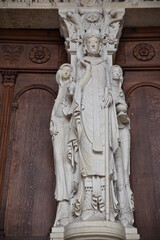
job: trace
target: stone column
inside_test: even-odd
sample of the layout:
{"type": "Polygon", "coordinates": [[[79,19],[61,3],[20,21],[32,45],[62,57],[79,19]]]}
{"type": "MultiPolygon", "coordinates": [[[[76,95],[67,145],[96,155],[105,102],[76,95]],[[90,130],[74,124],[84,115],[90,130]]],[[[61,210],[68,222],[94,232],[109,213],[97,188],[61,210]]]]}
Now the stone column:
{"type": "MultiPolygon", "coordinates": [[[[111,88],[112,81],[111,70],[114,63],[116,53],[123,26],[123,18],[125,13],[125,9],[112,9],[107,7],[107,5],[99,4],[98,1],[77,1],[77,3],[59,5],[60,29],[61,34],[65,39],[65,46],[72,66],[75,72],[75,82],[81,79],[85,82],[84,87],[87,82],[92,81],[92,85],[91,92],[94,96],[93,104],[97,111],[93,117],[92,121],[93,125],[99,130],[92,129],[95,135],[98,131],[97,138],[97,144],[100,139],[98,135],[100,131],[97,124],[98,120],[97,113],[99,109],[99,97],[97,92],[99,91],[98,81],[105,82],[107,83],[104,87],[106,96],[113,95],[113,91],[111,88]],[[96,50],[92,52],[91,41],[98,46],[96,50]],[[84,64],[87,70],[84,75],[81,70],[84,64]],[[79,76],[78,70],[81,71],[79,76]],[[90,42],[86,39],[91,39],[90,42]]],[[[50,240],[70,240],[75,239],[80,240],[93,239],[101,240],[105,239],[112,240],[134,240],[139,239],[139,235],[137,233],[137,229],[131,226],[131,229],[125,226],[125,224],[119,223],[113,213],[115,210],[110,195],[114,196],[114,188],[110,173],[110,147],[109,136],[111,129],[109,129],[109,122],[108,107],[104,107],[106,111],[105,121],[104,125],[106,129],[106,139],[105,146],[106,150],[105,163],[105,177],[96,172],[95,178],[103,176],[104,183],[101,182],[97,188],[97,192],[105,189],[104,203],[105,211],[102,210],[105,214],[104,218],[85,220],[85,217],[76,217],[68,224],[63,226],[57,225],[51,229],[50,240]]],[[[92,185],[94,174],[88,174],[90,180],[85,179],[86,186],[83,189],[83,191],[90,187],[92,193],[87,195],[89,199],[93,194],[95,185],[92,185]]],[[[99,151],[98,145],[95,151],[99,151]]],[[[94,159],[90,156],[90,160],[94,159]]],[[[83,86],[80,90],[83,91],[83,86]]],[[[92,140],[92,147],[94,144],[92,140]]],[[[123,168],[122,163],[121,166],[123,168]]]]}

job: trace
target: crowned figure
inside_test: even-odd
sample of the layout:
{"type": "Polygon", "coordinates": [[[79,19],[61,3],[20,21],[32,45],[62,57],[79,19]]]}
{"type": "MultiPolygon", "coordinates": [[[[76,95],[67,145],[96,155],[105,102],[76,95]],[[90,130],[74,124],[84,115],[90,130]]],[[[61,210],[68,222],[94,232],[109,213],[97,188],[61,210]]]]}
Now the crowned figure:
{"type": "Polygon", "coordinates": [[[79,109],[80,120],[78,124],[79,134],[79,154],[81,182],[80,186],[83,186],[83,194],[78,194],[77,197],[76,211],[78,215],[81,215],[81,220],[98,219],[104,220],[106,212],[106,170],[109,172],[110,180],[109,184],[110,188],[109,198],[110,206],[109,212],[111,221],[114,221],[117,214],[118,204],[114,190],[114,181],[116,181],[116,174],[114,160],[114,154],[118,147],[118,127],[116,111],[113,99],[109,74],[109,67],[107,61],[103,56],[102,41],[102,35],[94,30],[86,33],[83,38],[83,58],[80,59],[77,71],[77,88],[75,92],[74,100],[77,104],[74,111],[78,112],[79,109]],[[106,120],[106,110],[108,112],[108,116],[106,120]]]}

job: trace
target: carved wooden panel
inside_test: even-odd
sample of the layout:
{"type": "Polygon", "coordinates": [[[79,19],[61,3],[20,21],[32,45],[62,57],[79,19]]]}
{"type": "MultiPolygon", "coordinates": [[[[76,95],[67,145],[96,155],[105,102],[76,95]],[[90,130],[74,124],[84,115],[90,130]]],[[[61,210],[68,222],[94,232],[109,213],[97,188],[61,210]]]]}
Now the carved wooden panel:
{"type": "Polygon", "coordinates": [[[60,36],[59,31],[30,30],[26,30],[16,31],[16,34],[12,29],[9,34],[6,30],[0,30],[0,59],[2,59],[0,66],[2,68],[30,69],[51,70],[59,68],[59,63],[66,61],[66,54],[64,48],[63,40],[60,36]]]}
{"type": "Polygon", "coordinates": [[[48,44],[38,43],[32,44],[34,43],[21,44],[17,44],[13,43],[5,44],[1,43],[0,46],[0,58],[5,60],[1,63],[1,68],[12,66],[13,68],[17,68],[17,63],[19,68],[44,68],[55,69],[59,66],[57,66],[57,61],[55,61],[55,56],[57,59],[58,55],[58,45],[48,44]]]}
{"type": "Polygon", "coordinates": [[[158,28],[154,29],[150,28],[147,29],[143,28],[138,29],[134,28],[135,29],[130,28],[132,29],[124,29],[119,48],[116,58],[116,62],[122,66],[125,67],[133,67],[131,68],[140,67],[138,68],[147,67],[160,67],[160,60],[159,62],[160,56],[160,29],[158,28]]]}
{"type": "Polygon", "coordinates": [[[160,173],[159,175],[160,167],[160,123],[160,84],[159,88],[154,86],[143,86],[143,85],[134,89],[130,94],[130,101],[129,114],[131,121],[131,135],[132,139],[131,152],[131,177],[132,187],[135,197],[135,215],[136,225],[138,228],[142,240],[158,240],[160,237],[160,230],[159,226],[160,218],[160,211],[159,213],[160,205],[160,173]]]}
{"type": "Polygon", "coordinates": [[[144,41],[141,43],[137,41],[135,42],[128,42],[125,44],[126,58],[127,65],[135,66],[133,65],[142,66],[152,66],[158,63],[159,67],[160,65],[159,61],[160,55],[159,43],[158,41],[154,42],[148,41],[144,41]],[[157,52],[156,50],[157,48],[157,52]]]}
{"type": "Polygon", "coordinates": [[[53,195],[54,189],[54,174],[52,150],[52,146],[49,131],[49,124],[51,111],[54,101],[54,97],[51,93],[44,89],[31,89],[25,92],[18,98],[18,108],[15,114],[14,140],[12,150],[11,167],[10,171],[9,186],[7,201],[5,225],[6,226],[5,230],[7,236],[46,236],[49,232],[52,226],[55,214],[53,207],[55,206],[53,195]]]}

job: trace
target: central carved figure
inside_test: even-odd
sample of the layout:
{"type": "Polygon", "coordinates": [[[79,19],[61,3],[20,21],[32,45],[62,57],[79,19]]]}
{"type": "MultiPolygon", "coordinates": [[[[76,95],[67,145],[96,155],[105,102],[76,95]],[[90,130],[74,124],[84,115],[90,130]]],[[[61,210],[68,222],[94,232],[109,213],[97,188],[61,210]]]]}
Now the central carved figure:
{"type": "MultiPolygon", "coordinates": [[[[85,55],[80,64],[83,66],[79,66],[82,77],[77,78],[81,89],[81,105],[79,106],[80,112],[80,127],[79,146],[80,168],[80,172],[84,188],[84,198],[79,200],[80,204],[82,207],[82,213],[81,218],[84,220],[92,218],[105,219],[105,198],[106,168],[109,167],[109,171],[114,177],[115,168],[113,159],[113,155],[118,146],[118,127],[115,107],[113,103],[113,98],[111,90],[111,85],[109,77],[109,71],[107,63],[101,56],[102,48],[102,40],[100,35],[96,35],[86,34],[84,37],[84,49],[85,55]],[[106,167],[106,161],[111,163],[106,167]],[[106,110],[108,118],[106,118],[106,110]],[[106,146],[106,138],[107,140],[107,146],[106,146]]],[[[117,208],[113,190],[110,199],[112,202],[112,214],[111,218],[114,218],[117,208]]]]}

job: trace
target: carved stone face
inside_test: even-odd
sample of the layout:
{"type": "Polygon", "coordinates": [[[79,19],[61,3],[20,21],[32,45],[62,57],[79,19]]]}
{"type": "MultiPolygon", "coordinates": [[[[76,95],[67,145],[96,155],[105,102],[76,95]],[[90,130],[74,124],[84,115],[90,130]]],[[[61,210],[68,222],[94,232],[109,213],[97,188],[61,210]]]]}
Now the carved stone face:
{"type": "Polygon", "coordinates": [[[87,52],[93,54],[98,54],[100,49],[100,39],[96,37],[91,37],[86,40],[86,44],[87,52]]]}
{"type": "Polygon", "coordinates": [[[112,71],[112,76],[113,80],[115,80],[120,81],[122,74],[122,70],[118,67],[114,67],[112,71]]]}
{"type": "Polygon", "coordinates": [[[65,80],[69,79],[71,75],[71,68],[67,66],[64,66],[62,69],[62,79],[65,80]]]}

